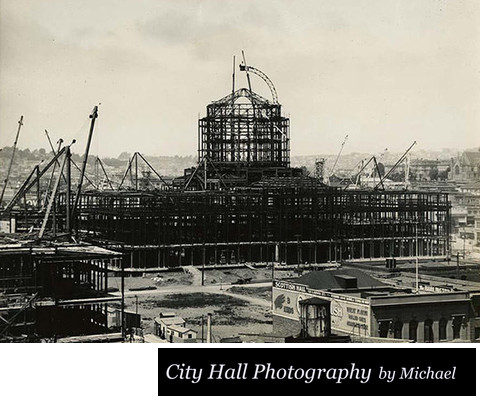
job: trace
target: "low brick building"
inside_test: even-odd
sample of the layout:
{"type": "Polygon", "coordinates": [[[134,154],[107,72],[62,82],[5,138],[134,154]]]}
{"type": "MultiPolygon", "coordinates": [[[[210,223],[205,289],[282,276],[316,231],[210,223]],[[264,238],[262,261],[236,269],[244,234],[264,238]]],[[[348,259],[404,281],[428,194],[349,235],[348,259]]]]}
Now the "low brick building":
{"type": "Polygon", "coordinates": [[[423,282],[418,293],[414,293],[412,289],[387,284],[362,271],[352,268],[311,272],[299,278],[288,281],[277,280],[273,281],[273,333],[286,337],[303,335],[302,324],[301,305],[305,300],[314,298],[328,301],[330,305],[331,333],[361,338],[377,338],[385,340],[398,340],[420,342],[433,342],[457,340],[462,341],[474,341],[480,339],[480,290],[463,290],[447,285],[433,285],[423,282]]]}

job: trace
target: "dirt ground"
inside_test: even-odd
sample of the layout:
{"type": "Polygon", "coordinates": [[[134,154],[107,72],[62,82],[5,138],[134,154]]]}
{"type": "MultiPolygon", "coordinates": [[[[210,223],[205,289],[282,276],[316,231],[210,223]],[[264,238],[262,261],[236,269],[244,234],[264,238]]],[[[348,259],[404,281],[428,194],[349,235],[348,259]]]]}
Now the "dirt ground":
{"type": "MultiPolygon", "coordinates": [[[[187,267],[185,271],[180,271],[156,273],[147,273],[140,277],[129,277],[125,278],[125,290],[130,291],[134,289],[151,287],[152,288],[159,288],[171,286],[175,286],[192,285],[199,272],[201,277],[201,269],[195,268],[197,271],[195,274],[189,273],[187,267]]],[[[222,269],[210,269],[204,271],[204,281],[205,285],[214,285],[231,284],[241,279],[246,279],[251,278],[251,283],[260,282],[267,282],[271,281],[272,273],[270,269],[265,268],[253,270],[246,268],[228,270],[222,269]]],[[[116,290],[120,290],[121,285],[119,277],[110,277],[108,285],[111,291],[116,290]]],[[[292,271],[275,270],[275,278],[280,279],[294,276],[292,271]]],[[[200,285],[201,279],[196,283],[200,285]]]]}
{"type": "Polygon", "coordinates": [[[262,299],[269,301],[271,301],[271,288],[270,286],[266,287],[248,287],[236,286],[231,288],[227,289],[228,292],[235,293],[247,296],[250,296],[262,299]]]}
{"type": "MultiPolygon", "coordinates": [[[[242,333],[270,333],[272,329],[272,320],[270,307],[271,295],[271,285],[257,287],[238,285],[232,287],[228,286],[240,279],[251,279],[251,283],[271,282],[271,269],[264,268],[252,270],[248,268],[226,270],[214,269],[204,271],[205,286],[201,286],[201,271],[189,267],[182,271],[145,274],[140,277],[129,277],[125,278],[126,309],[133,311],[137,308],[142,317],[142,326],[145,334],[153,334],[154,318],[159,316],[160,312],[173,312],[186,320],[186,326],[197,331],[197,336],[201,341],[202,335],[202,317],[203,319],[203,336],[206,337],[206,317],[208,313],[212,313],[212,333],[215,341],[219,342],[221,338],[237,336],[242,333]],[[190,291],[186,293],[181,292],[184,287],[190,291]],[[170,287],[172,292],[164,291],[170,287]]],[[[109,288],[119,290],[121,282],[119,277],[110,277],[109,282],[109,288]]],[[[275,271],[276,278],[291,276],[291,271],[275,271]]]]}
{"type": "Polygon", "coordinates": [[[138,310],[142,317],[142,324],[145,334],[153,333],[154,318],[159,316],[160,312],[174,312],[186,321],[186,326],[197,331],[198,338],[202,338],[202,319],[203,317],[204,338],[206,334],[206,317],[208,313],[212,313],[212,332],[215,341],[219,342],[220,338],[237,336],[241,333],[271,332],[271,317],[269,307],[253,304],[245,300],[232,297],[225,294],[202,292],[193,293],[155,294],[126,298],[126,308],[134,311],[138,300],[138,310]]]}

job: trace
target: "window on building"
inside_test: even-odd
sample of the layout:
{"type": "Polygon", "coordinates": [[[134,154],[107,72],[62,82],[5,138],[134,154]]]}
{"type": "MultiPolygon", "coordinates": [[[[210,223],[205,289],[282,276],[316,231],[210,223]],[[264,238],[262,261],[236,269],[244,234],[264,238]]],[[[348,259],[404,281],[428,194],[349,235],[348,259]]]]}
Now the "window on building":
{"type": "Polygon", "coordinates": [[[191,339],[192,338],[192,334],[188,334],[188,338],[191,339]]]}
{"type": "Polygon", "coordinates": [[[397,339],[402,339],[403,322],[401,321],[396,321],[394,325],[394,338],[397,339]]]}
{"type": "Polygon", "coordinates": [[[444,318],[441,318],[439,322],[439,339],[440,341],[448,339],[447,338],[447,325],[448,321],[444,318]]]}
{"type": "Polygon", "coordinates": [[[433,323],[434,322],[430,319],[428,319],[424,321],[424,341],[428,343],[434,342],[433,323]]]}
{"type": "Polygon", "coordinates": [[[418,322],[415,320],[411,320],[409,323],[409,340],[417,341],[417,334],[418,322]]]}

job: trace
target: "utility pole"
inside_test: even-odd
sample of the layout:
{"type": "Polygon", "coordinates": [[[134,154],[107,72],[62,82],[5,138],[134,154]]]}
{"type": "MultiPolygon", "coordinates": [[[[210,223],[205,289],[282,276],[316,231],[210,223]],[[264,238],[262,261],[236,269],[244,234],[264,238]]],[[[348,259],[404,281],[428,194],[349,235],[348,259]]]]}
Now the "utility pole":
{"type": "Polygon", "coordinates": [[[207,338],[206,342],[209,343],[213,342],[211,341],[212,337],[211,332],[211,318],[212,314],[210,313],[208,313],[207,316],[207,338]]]}
{"type": "Polygon", "coordinates": [[[21,127],[23,124],[23,116],[22,114],[18,123],[18,127],[13,147],[12,154],[6,176],[0,197],[0,208],[2,203],[4,195],[11,171],[13,163],[18,140],[21,127]]]}

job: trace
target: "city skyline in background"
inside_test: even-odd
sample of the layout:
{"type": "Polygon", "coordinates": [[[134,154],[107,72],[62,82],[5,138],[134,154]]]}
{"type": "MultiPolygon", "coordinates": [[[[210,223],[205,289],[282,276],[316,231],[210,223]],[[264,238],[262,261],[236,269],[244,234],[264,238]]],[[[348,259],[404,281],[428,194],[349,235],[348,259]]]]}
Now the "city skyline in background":
{"type": "MultiPolygon", "coordinates": [[[[349,135],[343,154],[356,153],[380,154],[385,148],[394,153],[401,153],[414,141],[418,142],[414,150],[467,149],[478,148],[480,81],[478,77],[480,29],[476,23],[480,14],[480,5],[474,2],[427,1],[416,3],[374,1],[363,4],[351,1],[331,2],[240,2],[182,1],[173,3],[150,1],[101,3],[66,1],[42,2],[26,0],[13,3],[0,0],[0,86],[0,147],[12,146],[20,114],[25,116],[18,147],[22,149],[49,148],[44,129],[56,140],[61,137],[67,142],[78,139],[73,151],[83,154],[88,128],[88,116],[93,106],[101,103],[91,153],[104,157],[116,157],[124,151],[156,155],[195,155],[198,117],[204,116],[206,104],[231,92],[232,56],[236,55],[236,87],[247,87],[245,76],[238,69],[242,49],[246,51],[247,63],[264,71],[275,84],[284,113],[291,118],[291,155],[337,154],[345,136],[349,135]]],[[[271,94],[262,79],[252,76],[253,90],[269,100],[271,94]]]]}

